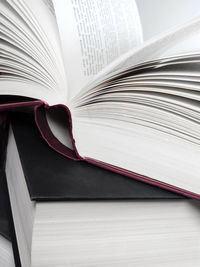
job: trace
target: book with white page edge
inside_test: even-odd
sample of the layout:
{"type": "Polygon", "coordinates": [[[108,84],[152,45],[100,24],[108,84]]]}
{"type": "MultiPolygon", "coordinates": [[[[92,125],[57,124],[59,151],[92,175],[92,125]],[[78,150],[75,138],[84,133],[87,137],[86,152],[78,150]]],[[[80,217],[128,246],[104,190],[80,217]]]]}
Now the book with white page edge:
{"type": "Polygon", "coordinates": [[[83,1],[65,0],[56,1],[42,0],[30,1],[9,0],[0,2],[0,19],[1,23],[0,36],[0,110],[14,110],[18,108],[31,108],[35,113],[35,121],[45,141],[60,154],[77,161],[85,161],[141,181],[198,199],[200,199],[199,165],[200,159],[199,142],[200,138],[199,109],[199,72],[200,10],[198,0],[166,1],[160,5],[157,0],[145,1],[128,0],[120,1],[83,1]],[[15,101],[18,96],[31,98],[27,101],[15,101]],[[12,96],[14,100],[7,102],[7,96],[12,96]],[[66,119],[70,125],[68,130],[66,126],[66,119]],[[145,12],[147,7],[149,12],[145,12]]]}
{"type": "Polygon", "coordinates": [[[33,114],[19,113],[9,114],[11,124],[8,142],[6,166],[6,175],[18,246],[22,267],[66,266],[137,266],[146,267],[163,266],[168,267],[187,266],[196,266],[200,262],[199,247],[200,236],[199,231],[200,208],[199,201],[188,199],[174,193],[124,177],[84,162],[75,162],[62,156],[50,149],[40,135],[34,122],[33,114]]]}

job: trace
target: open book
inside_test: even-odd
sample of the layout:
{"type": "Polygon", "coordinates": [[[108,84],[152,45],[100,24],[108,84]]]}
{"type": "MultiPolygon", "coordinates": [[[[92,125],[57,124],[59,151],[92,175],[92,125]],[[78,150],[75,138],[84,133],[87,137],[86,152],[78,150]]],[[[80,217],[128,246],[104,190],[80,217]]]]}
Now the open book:
{"type": "Polygon", "coordinates": [[[49,145],[62,154],[76,160],[84,160],[140,180],[179,192],[200,199],[200,123],[199,90],[200,74],[199,70],[200,58],[199,48],[200,36],[200,1],[163,1],[139,1],[129,0],[91,1],[61,0],[57,1],[41,0],[0,0],[0,96],[2,94],[0,110],[27,106],[34,108],[36,122],[42,135],[49,145]],[[11,100],[7,100],[7,96],[16,96],[11,100]],[[30,99],[23,98],[18,102],[19,95],[30,99]]]}

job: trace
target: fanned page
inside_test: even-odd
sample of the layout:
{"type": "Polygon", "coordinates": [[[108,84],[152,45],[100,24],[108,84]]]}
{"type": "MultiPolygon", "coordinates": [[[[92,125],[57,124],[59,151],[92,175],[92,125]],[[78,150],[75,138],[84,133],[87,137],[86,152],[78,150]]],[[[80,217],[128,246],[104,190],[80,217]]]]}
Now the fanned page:
{"type": "Polygon", "coordinates": [[[81,1],[69,0],[65,1],[37,0],[0,0],[0,19],[1,23],[0,38],[1,36],[0,49],[1,54],[0,63],[1,95],[19,95],[43,100],[50,105],[61,104],[68,104],[69,100],[74,96],[102,69],[121,55],[128,51],[133,47],[139,46],[142,42],[142,31],[137,6],[134,0],[130,1],[126,0],[122,1],[81,1]],[[64,45],[61,52],[60,38],[64,45]]]}
{"type": "Polygon", "coordinates": [[[61,103],[65,104],[67,99],[67,87],[64,66],[60,48],[59,35],[56,20],[54,13],[50,8],[48,1],[38,0],[21,0],[0,0],[0,21],[1,25],[0,34],[0,95],[18,95],[42,100],[51,105],[61,103]]]}

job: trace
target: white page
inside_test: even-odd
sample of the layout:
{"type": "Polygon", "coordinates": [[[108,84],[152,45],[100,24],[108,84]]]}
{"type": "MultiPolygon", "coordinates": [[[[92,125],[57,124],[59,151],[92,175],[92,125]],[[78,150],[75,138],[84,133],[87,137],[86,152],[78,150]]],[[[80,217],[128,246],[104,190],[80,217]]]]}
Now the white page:
{"type": "Polygon", "coordinates": [[[199,203],[189,200],[142,200],[144,201],[91,201],[83,202],[79,201],[46,203],[40,202],[37,206],[37,219],[35,224],[32,251],[33,266],[70,267],[195,267],[199,266],[200,262],[199,246],[200,242],[200,229],[199,225],[200,215],[199,203]]]}
{"type": "Polygon", "coordinates": [[[13,254],[12,243],[8,240],[2,235],[0,235],[0,266],[5,267],[15,267],[14,259],[13,254]]]}
{"type": "Polygon", "coordinates": [[[199,145],[195,144],[188,139],[186,140],[179,136],[175,136],[174,133],[167,133],[159,130],[134,123],[134,124],[120,120],[109,119],[93,118],[90,116],[88,108],[88,117],[83,118],[77,117],[72,113],[73,127],[73,135],[75,139],[79,154],[83,157],[94,159],[104,162],[122,169],[128,170],[133,172],[185,190],[200,194],[200,185],[199,181],[200,173],[199,167],[200,157],[200,152],[199,145]]]}
{"type": "Polygon", "coordinates": [[[66,80],[65,73],[61,53],[59,35],[55,16],[52,12],[49,7],[49,1],[39,0],[33,0],[35,1],[29,0],[23,1],[15,0],[7,0],[12,7],[16,10],[18,14],[26,23],[31,30],[34,37],[38,40],[42,48],[39,47],[39,52],[41,48],[42,53],[41,58],[46,57],[47,63],[46,69],[47,67],[51,75],[56,82],[56,89],[59,95],[62,95],[62,98],[67,98],[66,93],[67,95],[66,80]]]}
{"type": "MultiPolygon", "coordinates": [[[[0,59],[1,71],[13,75],[12,86],[10,82],[10,78],[3,75],[4,81],[8,79],[9,87],[9,93],[15,95],[17,90],[19,95],[33,97],[37,96],[38,99],[44,100],[52,104],[62,103],[66,104],[66,80],[63,61],[62,61],[59,37],[56,19],[49,10],[43,1],[44,0],[37,0],[33,1],[29,0],[24,1],[16,0],[9,0],[5,1],[0,1],[0,52],[1,56],[0,59]],[[37,84],[30,87],[35,88],[32,95],[30,95],[30,88],[23,85],[20,90],[19,82],[15,87],[14,78],[19,81],[24,80],[29,84],[29,80],[42,85],[36,88],[37,84]],[[40,92],[40,90],[45,90],[45,92],[40,92]],[[18,74],[21,78],[17,77],[18,74]]],[[[3,94],[4,92],[3,84],[1,84],[0,93],[3,94]]]]}
{"type": "Polygon", "coordinates": [[[196,16],[200,15],[200,0],[164,0],[166,1],[160,0],[136,0],[139,12],[142,25],[143,33],[144,40],[146,40],[165,31],[166,31],[175,26],[180,25],[190,20],[196,16]]]}
{"type": "Polygon", "coordinates": [[[100,71],[111,62],[126,52],[142,43],[142,32],[137,8],[135,0],[114,0],[102,1],[82,0],[78,1],[72,0],[53,0],[55,10],[63,49],[63,53],[68,83],[70,90],[69,94],[70,98],[74,96],[100,71]]]}
{"type": "Polygon", "coordinates": [[[200,54],[200,45],[199,47],[200,41],[200,31],[197,32],[190,36],[186,39],[181,42],[178,43],[169,49],[170,50],[165,51],[162,56],[165,57],[170,57],[175,55],[180,56],[182,56],[190,54],[200,54]]]}

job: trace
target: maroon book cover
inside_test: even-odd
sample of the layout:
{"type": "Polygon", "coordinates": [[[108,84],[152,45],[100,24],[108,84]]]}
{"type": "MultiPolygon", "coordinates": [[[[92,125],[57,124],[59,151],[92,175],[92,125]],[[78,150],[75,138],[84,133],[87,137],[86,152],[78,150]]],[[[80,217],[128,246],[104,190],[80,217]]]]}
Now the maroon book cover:
{"type": "Polygon", "coordinates": [[[0,107],[0,112],[12,111],[19,110],[34,110],[35,118],[35,122],[42,136],[49,146],[56,151],[64,156],[77,161],[84,161],[117,173],[155,186],[159,186],[161,188],[166,189],[179,194],[196,199],[200,199],[199,195],[171,185],[160,182],[160,181],[125,170],[90,158],[82,158],[79,154],[77,150],[75,141],[73,137],[72,130],[72,122],[71,115],[70,111],[68,107],[64,105],[58,105],[50,106],[42,101],[36,100],[29,100],[26,98],[19,98],[15,97],[8,101],[6,98],[1,100],[0,107]],[[64,109],[66,113],[68,120],[71,139],[73,146],[73,150],[69,148],[64,145],[55,137],[50,128],[47,121],[46,114],[46,110],[50,110],[54,110],[59,109],[64,109]]]}

